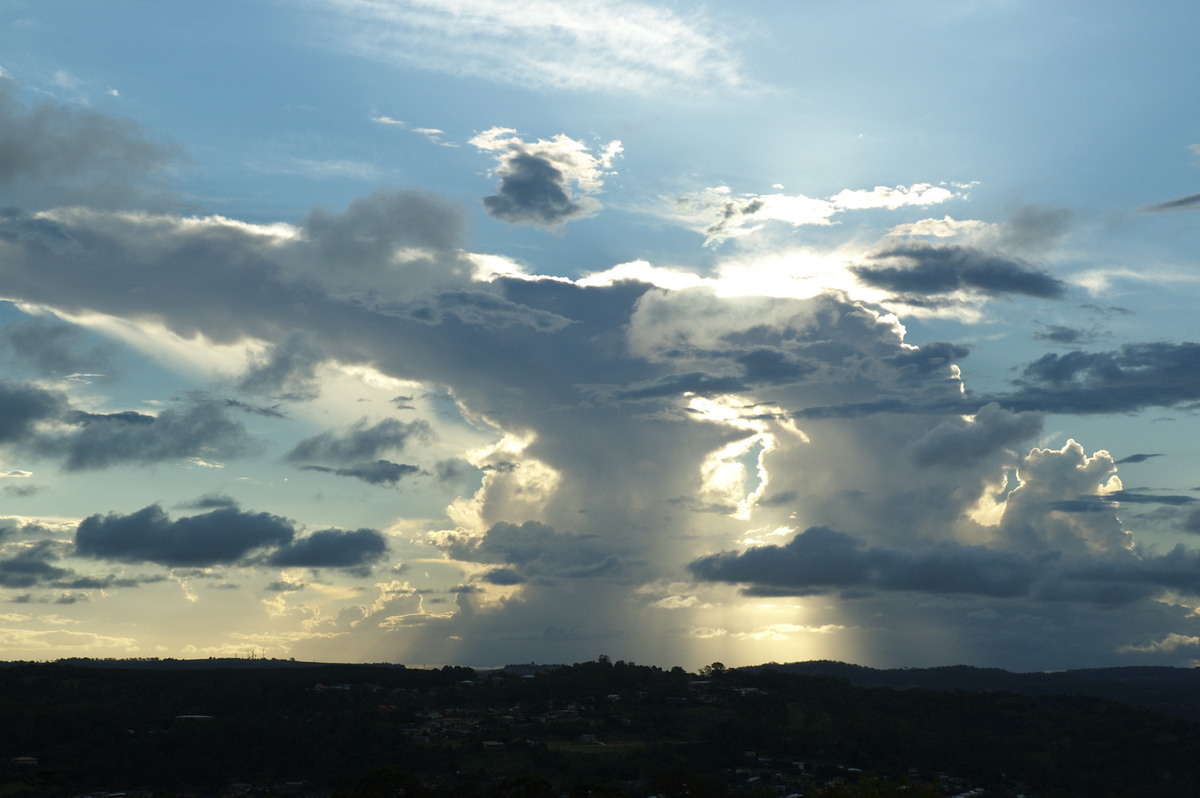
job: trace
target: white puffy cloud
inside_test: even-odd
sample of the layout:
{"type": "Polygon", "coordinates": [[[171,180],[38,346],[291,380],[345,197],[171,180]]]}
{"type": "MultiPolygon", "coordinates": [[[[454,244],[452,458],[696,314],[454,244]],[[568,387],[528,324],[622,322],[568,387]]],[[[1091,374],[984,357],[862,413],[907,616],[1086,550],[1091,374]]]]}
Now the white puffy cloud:
{"type": "Polygon", "coordinates": [[[956,184],[950,186],[923,183],[896,187],[877,186],[873,189],[846,189],[825,199],[779,193],[767,194],[734,194],[729,186],[718,186],[678,197],[666,214],[683,225],[704,234],[706,246],[717,245],[727,240],[749,235],[762,229],[767,222],[781,222],[796,227],[808,225],[829,226],[835,216],[848,211],[874,209],[895,209],[906,206],[924,207],[964,197],[967,186],[956,184]]]}

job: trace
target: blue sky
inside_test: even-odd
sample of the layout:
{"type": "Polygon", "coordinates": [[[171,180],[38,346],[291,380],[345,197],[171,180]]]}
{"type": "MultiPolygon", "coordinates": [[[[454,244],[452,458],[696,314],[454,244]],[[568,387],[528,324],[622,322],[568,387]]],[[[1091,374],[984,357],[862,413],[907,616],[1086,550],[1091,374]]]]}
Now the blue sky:
{"type": "Polygon", "coordinates": [[[266,655],[322,660],[484,665],[613,657],[663,665],[837,659],[881,666],[971,664],[1030,669],[1200,661],[1200,450],[1196,254],[1200,249],[1200,119],[1187,93],[1198,81],[1192,3],[921,2],[684,4],[602,0],[571,4],[485,0],[331,0],[180,3],[0,1],[0,657],[266,655]]]}

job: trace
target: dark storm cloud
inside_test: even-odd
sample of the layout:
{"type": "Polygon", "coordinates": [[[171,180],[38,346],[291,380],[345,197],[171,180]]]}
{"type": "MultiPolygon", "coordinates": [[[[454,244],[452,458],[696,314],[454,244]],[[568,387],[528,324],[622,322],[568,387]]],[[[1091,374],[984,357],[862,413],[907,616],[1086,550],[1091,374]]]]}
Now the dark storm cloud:
{"type": "Polygon", "coordinates": [[[264,358],[254,361],[236,383],[237,390],[247,393],[278,397],[285,400],[300,401],[316,398],[319,392],[315,369],[326,359],[323,352],[311,342],[307,333],[293,332],[283,342],[271,348],[264,358]]]}
{"type": "Polygon", "coordinates": [[[1017,261],[971,248],[953,245],[931,245],[915,241],[875,252],[871,257],[875,261],[899,260],[903,265],[857,266],[850,269],[861,280],[870,285],[894,291],[918,294],[941,294],[964,290],[974,290],[990,295],[1016,294],[1044,298],[1060,298],[1065,294],[1066,284],[1044,272],[1017,261]]]}
{"type": "Polygon", "coordinates": [[[113,345],[99,345],[87,347],[84,334],[79,327],[39,317],[34,317],[27,320],[12,323],[0,329],[0,345],[8,354],[11,361],[31,368],[40,374],[62,376],[82,372],[112,372],[113,345]]]}
{"type": "Polygon", "coordinates": [[[509,566],[490,572],[495,579],[505,580],[493,584],[515,584],[519,581],[537,576],[576,578],[597,576],[612,572],[620,567],[620,559],[616,554],[602,551],[591,539],[557,532],[551,527],[532,520],[519,525],[503,522],[496,523],[481,537],[475,538],[465,535],[450,535],[439,545],[455,560],[509,566]]]}
{"type": "Polygon", "coordinates": [[[66,470],[98,469],[125,463],[148,464],[194,457],[236,457],[254,450],[255,446],[244,426],[228,417],[220,403],[202,400],[179,409],[167,409],[155,416],[132,412],[101,414],[75,411],[64,416],[63,421],[75,429],[38,436],[29,445],[37,454],[63,457],[66,470]]]}
{"type": "Polygon", "coordinates": [[[78,525],[75,536],[75,550],[79,556],[125,562],[150,562],[172,567],[204,567],[237,562],[251,552],[263,548],[285,546],[293,540],[295,532],[291,521],[270,514],[245,512],[231,508],[219,509],[201,515],[172,519],[156,504],[127,515],[114,514],[89,516],[78,525]]]}
{"type": "Polygon", "coordinates": [[[1184,210],[1190,210],[1200,208],[1200,193],[1177,198],[1143,207],[1140,212],[1152,213],[1165,212],[1184,210]]]}
{"type": "Polygon", "coordinates": [[[928,342],[915,349],[902,350],[894,354],[880,358],[880,362],[887,364],[899,370],[903,376],[924,379],[934,373],[944,373],[948,366],[968,356],[970,350],[964,346],[945,342],[928,342]]]}
{"type": "Polygon", "coordinates": [[[481,577],[485,583],[501,586],[509,586],[521,584],[527,581],[526,578],[516,571],[510,568],[496,568],[487,572],[481,577]]]}
{"type": "Polygon", "coordinates": [[[1021,391],[1000,400],[1004,405],[1018,409],[1087,413],[1131,412],[1145,408],[1200,402],[1200,343],[1155,343],[1124,344],[1119,350],[1093,353],[1076,350],[1063,354],[1051,353],[1025,366],[1017,383],[1021,391]]]}
{"type": "Polygon", "coordinates": [[[744,379],[751,384],[782,385],[800,381],[817,371],[818,366],[811,362],[797,358],[789,353],[774,348],[760,347],[735,356],[734,360],[742,366],[744,379]]]}
{"type": "Polygon", "coordinates": [[[302,538],[297,539],[270,555],[267,563],[281,567],[293,567],[355,569],[361,568],[379,560],[386,555],[387,543],[383,535],[376,530],[365,528],[351,531],[335,529],[320,530],[302,538]]]}
{"type": "Polygon", "coordinates": [[[0,443],[7,443],[21,440],[29,436],[38,422],[54,419],[62,415],[68,408],[66,397],[60,393],[49,391],[31,384],[14,382],[6,379],[0,381],[0,443]]]}
{"type": "Polygon", "coordinates": [[[797,535],[785,546],[763,546],[739,553],[725,552],[699,558],[687,566],[701,580],[748,584],[756,588],[813,590],[872,589],[1005,597],[1027,595],[1041,568],[1041,563],[1010,552],[946,542],[938,543],[913,551],[882,547],[866,547],[845,533],[823,527],[813,527],[797,535]]]}
{"type": "Polygon", "coordinates": [[[636,400],[677,396],[687,393],[705,396],[716,394],[734,393],[747,390],[748,386],[740,378],[714,376],[699,372],[671,375],[644,383],[632,385],[616,392],[614,398],[620,400],[636,400]]]}
{"type": "Polygon", "coordinates": [[[1032,438],[1041,432],[1043,420],[1040,415],[1032,413],[1012,413],[993,403],[982,408],[968,421],[957,415],[932,428],[913,443],[910,452],[913,462],[922,466],[956,467],[981,460],[1001,449],[1016,446],[1032,438]]]}
{"type": "Polygon", "coordinates": [[[58,559],[51,545],[44,542],[21,550],[14,556],[0,560],[0,586],[10,588],[27,588],[65,578],[71,575],[72,571],[57,566],[52,563],[58,559]]]}
{"type": "Polygon", "coordinates": [[[510,155],[499,172],[501,179],[497,186],[497,193],[484,198],[482,202],[488,214],[501,221],[512,224],[555,227],[573,219],[589,215],[595,207],[594,203],[580,203],[573,198],[566,174],[550,160],[537,154],[523,152],[510,155]]]}
{"type": "Polygon", "coordinates": [[[17,97],[18,90],[13,81],[0,76],[0,186],[7,197],[17,197],[27,206],[45,207],[77,204],[100,208],[122,207],[145,195],[144,184],[150,180],[165,177],[167,167],[180,153],[175,146],[151,140],[142,128],[132,121],[116,118],[96,111],[45,102],[27,108],[17,97]]]}
{"type": "Polygon", "coordinates": [[[328,431],[304,440],[297,444],[285,457],[288,462],[298,463],[310,461],[361,462],[369,460],[388,450],[403,450],[410,440],[430,440],[434,434],[428,422],[419,420],[407,423],[392,419],[384,419],[372,425],[364,417],[343,431],[328,431]]]}
{"type": "Polygon", "coordinates": [[[340,468],[311,465],[301,466],[301,470],[307,470],[333,474],[339,476],[355,478],[374,485],[395,485],[404,477],[424,473],[418,466],[396,463],[381,459],[373,462],[366,462],[340,468]]]}

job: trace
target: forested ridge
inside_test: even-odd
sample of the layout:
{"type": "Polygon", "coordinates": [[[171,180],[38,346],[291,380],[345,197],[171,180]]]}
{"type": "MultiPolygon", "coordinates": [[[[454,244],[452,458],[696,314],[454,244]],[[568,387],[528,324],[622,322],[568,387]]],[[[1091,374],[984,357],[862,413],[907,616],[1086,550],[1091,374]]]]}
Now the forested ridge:
{"type": "Polygon", "coordinates": [[[718,662],[696,673],[601,659],[556,667],[515,666],[492,673],[457,667],[424,670],[388,665],[329,665],[275,661],[82,661],[11,664],[0,670],[0,742],[6,795],[52,795],[139,791],[196,795],[295,794],[364,798],[428,795],[492,796],[511,795],[578,796],[953,795],[968,792],[1000,796],[1193,796],[1200,787],[1200,724],[1111,700],[1081,695],[1023,695],[1008,691],[857,686],[842,676],[794,672],[800,665],[728,670],[718,662]]]}

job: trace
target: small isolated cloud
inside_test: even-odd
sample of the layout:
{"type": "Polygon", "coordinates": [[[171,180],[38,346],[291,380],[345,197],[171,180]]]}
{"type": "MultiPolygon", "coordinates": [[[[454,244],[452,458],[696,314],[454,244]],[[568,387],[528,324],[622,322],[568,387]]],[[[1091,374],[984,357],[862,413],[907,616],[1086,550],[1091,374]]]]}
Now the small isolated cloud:
{"type": "Polygon", "coordinates": [[[209,493],[201,496],[193,501],[178,505],[185,508],[201,510],[224,509],[236,509],[240,506],[235,499],[227,495],[219,493],[209,493]]]}
{"type": "Polygon", "coordinates": [[[549,140],[522,141],[511,128],[492,128],[472,138],[469,142],[480,150],[496,153],[497,163],[494,174],[500,178],[496,194],[483,198],[483,205],[490,216],[506,223],[555,228],[575,219],[594,216],[602,206],[592,195],[602,190],[604,177],[610,173],[613,161],[621,152],[620,141],[612,141],[593,154],[585,144],[560,134],[549,140]]]}
{"type": "Polygon", "coordinates": [[[321,530],[296,540],[274,552],[267,560],[271,565],[286,567],[353,569],[361,568],[379,560],[386,554],[387,546],[384,536],[376,530],[365,528],[351,531],[335,529],[321,530]]]}
{"type": "Polygon", "coordinates": [[[769,194],[733,194],[729,186],[717,186],[675,198],[674,207],[668,214],[677,221],[705,235],[705,246],[711,246],[761,230],[767,222],[781,222],[796,227],[810,225],[831,225],[833,217],[847,211],[874,209],[894,209],[905,206],[929,206],[962,196],[962,186],[935,185],[923,183],[896,187],[878,186],[872,189],[847,189],[823,200],[803,195],[769,194]]]}
{"type": "Polygon", "coordinates": [[[1050,344],[1063,345],[1075,345],[1088,343],[1096,336],[1091,331],[1060,325],[1045,325],[1045,330],[1033,332],[1033,337],[1037,340],[1050,344]]]}
{"type": "Polygon", "coordinates": [[[1161,453],[1139,453],[1137,454],[1129,455],[1114,462],[1118,465],[1125,464],[1135,464],[1144,462],[1152,458],[1163,456],[1161,453]]]}
{"type": "Polygon", "coordinates": [[[312,465],[302,466],[301,470],[314,471],[333,474],[339,476],[355,478],[373,485],[394,485],[407,476],[421,474],[422,470],[418,466],[406,464],[400,464],[381,459],[373,462],[360,463],[339,468],[312,465]]]}
{"type": "Polygon", "coordinates": [[[287,461],[295,463],[318,461],[346,463],[362,462],[387,451],[404,449],[411,440],[430,440],[433,435],[432,429],[427,422],[419,420],[405,423],[395,419],[384,419],[372,425],[365,417],[342,431],[328,431],[304,440],[295,446],[285,457],[287,461]]]}
{"type": "Polygon", "coordinates": [[[1180,197],[1147,206],[1141,208],[1141,212],[1148,213],[1154,213],[1175,211],[1200,209],[1200,194],[1187,195],[1189,196],[1180,197]]]}
{"type": "Polygon", "coordinates": [[[967,291],[993,295],[1015,294],[1043,298],[1059,299],[1066,293],[1066,284],[1051,275],[1021,262],[973,248],[950,245],[931,245],[919,242],[881,249],[871,256],[871,260],[886,265],[861,265],[850,268],[856,277],[866,284],[904,294],[935,295],[967,291]]]}
{"type": "Polygon", "coordinates": [[[75,533],[75,554],[84,557],[133,563],[150,562],[171,567],[205,567],[236,562],[257,549],[285,546],[296,536],[293,524],[286,519],[266,513],[245,512],[234,508],[225,508],[194,516],[172,519],[156,504],[130,514],[93,515],[80,522],[75,533]]]}

